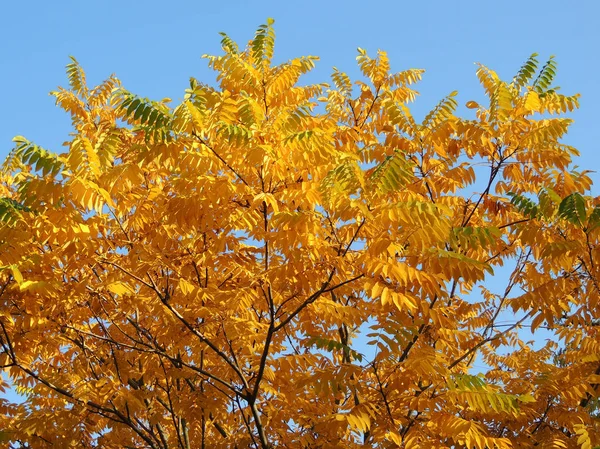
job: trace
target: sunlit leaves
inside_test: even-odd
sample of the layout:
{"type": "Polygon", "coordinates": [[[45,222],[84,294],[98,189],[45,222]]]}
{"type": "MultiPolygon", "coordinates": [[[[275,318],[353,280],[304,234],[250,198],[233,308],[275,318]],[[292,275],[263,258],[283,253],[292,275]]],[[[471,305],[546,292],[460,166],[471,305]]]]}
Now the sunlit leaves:
{"type": "Polygon", "coordinates": [[[33,448],[56,447],[243,448],[467,447],[471,449],[591,446],[600,435],[594,412],[598,393],[600,202],[589,194],[590,172],[573,168],[578,151],[564,142],[572,120],[562,115],[578,107],[578,95],[561,95],[553,87],[557,66],[552,58],[540,70],[534,53],[509,82],[481,64],[476,71],[485,98],[472,101],[453,92],[417,121],[411,110],[422,69],[393,72],[387,53],[358,50],[359,80],[335,68],[330,84],[303,85],[302,76],[314,68],[318,57],[306,56],[273,65],[275,36],[272,20],[266,21],[244,49],[221,33],[222,55],[205,57],[217,76],[216,88],[192,78],[180,104],[143,98],[124,89],[114,75],[92,88],[74,58],[67,67],[68,88],[53,92],[58,106],[72,117],[73,131],[61,155],[19,137],[0,175],[0,365],[16,391],[25,395],[23,406],[0,401],[2,437],[33,448]],[[549,340],[532,346],[525,341],[524,328],[549,340]],[[456,116],[459,101],[472,110],[469,121],[456,116]]]}
{"type": "Polygon", "coordinates": [[[346,73],[342,72],[335,68],[334,69],[334,73],[332,74],[332,78],[337,89],[342,95],[347,97],[351,95],[352,89],[352,84],[350,79],[346,73]]]}

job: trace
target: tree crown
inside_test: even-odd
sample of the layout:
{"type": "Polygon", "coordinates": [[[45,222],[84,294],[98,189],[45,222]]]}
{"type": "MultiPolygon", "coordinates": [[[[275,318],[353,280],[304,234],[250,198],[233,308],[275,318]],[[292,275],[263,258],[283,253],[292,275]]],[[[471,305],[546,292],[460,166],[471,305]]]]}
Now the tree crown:
{"type": "Polygon", "coordinates": [[[132,95],[113,75],[96,87],[88,87],[84,71],[73,57],[67,68],[68,87],[52,92],[58,105],[72,116],[73,131],[63,153],[51,152],[19,136],[0,174],[0,364],[25,400],[17,405],[0,398],[2,438],[14,448],[78,447],[180,449],[197,447],[382,448],[466,448],[589,447],[599,437],[594,405],[600,376],[598,322],[599,199],[586,195],[592,180],[570,164],[579,152],[561,141],[572,121],[564,115],[578,107],[578,95],[564,95],[552,86],[557,64],[552,57],[541,67],[534,53],[510,81],[502,81],[494,71],[480,64],[476,73],[485,93],[486,103],[467,102],[475,117],[459,118],[455,91],[442,100],[418,123],[409,111],[423,70],[412,69],[393,74],[385,51],[373,58],[359,48],[357,60],[363,79],[356,81],[334,68],[331,84],[299,85],[299,78],[313,68],[318,57],[308,56],[272,66],[275,30],[270,19],[243,50],[223,33],[223,55],[205,57],[218,75],[216,88],[192,79],[180,105],[132,95]],[[550,329],[557,338],[536,350],[528,346],[519,332],[524,327],[550,329]],[[499,290],[486,284],[499,269],[509,274],[499,290]],[[486,368],[475,375],[476,357],[486,368]]]}

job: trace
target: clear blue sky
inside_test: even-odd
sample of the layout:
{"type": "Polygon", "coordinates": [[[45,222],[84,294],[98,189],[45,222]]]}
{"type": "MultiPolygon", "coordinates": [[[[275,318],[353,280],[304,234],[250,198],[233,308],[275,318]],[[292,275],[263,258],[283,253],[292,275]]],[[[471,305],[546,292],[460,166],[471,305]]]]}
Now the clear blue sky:
{"type": "MultiPolygon", "coordinates": [[[[600,3],[593,0],[573,1],[430,1],[313,1],[198,1],[181,0],[159,1],[4,0],[0,9],[0,79],[3,106],[0,110],[0,160],[12,149],[11,138],[20,134],[49,149],[60,150],[60,144],[68,138],[70,119],[53,104],[47,92],[67,83],[64,70],[69,54],[78,58],[92,82],[98,82],[114,71],[131,92],[156,99],[166,97],[181,100],[190,75],[207,82],[215,78],[200,55],[220,53],[219,31],[224,31],[243,45],[253,36],[255,29],[269,17],[275,18],[277,38],[276,59],[283,60],[307,54],[320,55],[321,61],[306,81],[328,81],[332,66],[356,74],[356,47],[363,47],[373,54],[379,49],[388,50],[394,71],[416,66],[427,70],[414,111],[421,115],[449,92],[458,90],[460,103],[481,97],[474,64],[481,61],[509,80],[532,52],[540,53],[540,60],[554,53],[559,63],[558,83],[565,93],[582,93],[582,108],[573,116],[576,120],[567,142],[579,148],[582,154],[580,165],[591,170],[599,166],[595,106],[600,104],[598,47],[600,43],[600,3]]],[[[595,183],[600,185],[600,174],[594,174],[595,183]]]]}
{"type": "MultiPolygon", "coordinates": [[[[0,111],[0,160],[10,151],[12,136],[23,135],[44,147],[59,152],[70,131],[70,118],[55,106],[47,92],[67,83],[64,68],[70,55],[75,56],[86,70],[90,83],[98,82],[115,72],[127,89],[137,94],[155,99],[167,97],[180,100],[191,76],[212,83],[214,76],[200,55],[220,53],[220,31],[226,32],[243,46],[267,17],[274,17],[277,36],[276,59],[281,60],[308,54],[321,56],[321,60],[314,72],[305,78],[306,83],[328,81],[333,66],[356,76],[356,48],[361,46],[374,55],[377,49],[387,50],[395,71],[410,68],[427,69],[414,110],[420,116],[451,91],[458,90],[460,103],[483,97],[475,73],[475,62],[482,62],[509,80],[530,54],[537,51],[541,60],[555,54],[559,65],[558,82],[564,93],[582,93],[581,109],[572,115],[576,120],[566,141],[580,149],[582,155],[578,163],[581,167],[593,170],[600,169],[600,161],[595,108],[600,106],[598,47],[600,43],[600,3],[593,0],[566,1],[490,1],[484,0],[386,1],[285,1],[203,1],[175,0],[164,1],[2,0],[0,8],[0,85],[2,89],[2,107],[0,111]]],[[[594,173],[595,192],[599,192],[600,174],[594,173]]]]}

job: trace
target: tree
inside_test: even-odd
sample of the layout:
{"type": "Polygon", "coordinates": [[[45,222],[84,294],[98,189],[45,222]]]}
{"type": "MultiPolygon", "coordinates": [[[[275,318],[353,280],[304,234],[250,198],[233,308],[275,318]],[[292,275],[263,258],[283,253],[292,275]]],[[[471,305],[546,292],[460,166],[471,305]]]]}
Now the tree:
{"type": "Polygon", "coordinates": [[[552,84],[557,65],[552,57],[540,69],[535,53],[508,83],[482,65],[476,71],[486,96],[485,104],[468,101],[474,117],[458,118],[455,91],[445,98],[419,123],[409,110],[422,69],[392,73],[385,51],[373,58],[359,48],[357,60],[364,79],[352,82],[346,74],[334,69],[332,84],[298,85],[299,77],[313,68],[317,58],[309,55],[273,67],[274,30],[270,19],[243,51],[223,34],[223,55],[206,57],[218,75],[218,88],[192,80],[182,103],[172,108],[170,100],[154,101],[127,92],[113,75],[92,89],[75,58],[66,68],[70,87],[53,92],[58,105],[72,116],[73,130],[65,152],[57,155],[19,136],[3,168],[0,191],[0,364],[7,376],[0,386],[14,385],[25,400],[17,405],[0,398],[2,439],[11,448],[352,448],[590,448],[600,437],[600,427],[593,409],[600,380],[599,290],[600,199],[586,195],[592,183],[586,172],[571,167],[578,150],[561,142],[572,120],[563,116],[578,106],[578,96],[562,95],[552,84]],[[557,338],[534,350],[523,339],[523,328],[551,330],[557,338]],[[498,291],[489,284],[495,273],[508,273],[506,285],[498,291]]]}

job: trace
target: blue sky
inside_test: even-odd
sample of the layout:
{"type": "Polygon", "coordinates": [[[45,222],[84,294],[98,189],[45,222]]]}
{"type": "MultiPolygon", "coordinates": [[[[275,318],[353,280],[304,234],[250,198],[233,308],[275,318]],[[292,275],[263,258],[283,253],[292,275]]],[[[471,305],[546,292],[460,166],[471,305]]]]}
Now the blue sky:
{"type": "MultiPolygon", "coordinates": [[[[594,171],[600,166],[595,105],[600,105],[598,46],[600,42],[600,2],[585,0],[569,3],[562,1],[441,1],[313,1],[247,1],[209,2],[181,0],[159,1],[155,0],[137,1],[28,0],[16,1],[5,0],[0,7],[0,48],[2,100],[0,111],[0,160],[12,149],[12,136],[22,135],[48,149],[59,152],[70,131],[70,118],[55,106],[48,92],[66,83],[65,67],[69,55],[75,56],[85,69],[91,83],[99,82],[111,73],[116,73],[127,89],[137,94],[155,99],[167,97],[180,101],[191,75],[206,83],[215,80],[200,55],[220,53],[220,31],[224,31],[242,45],[252,37],[257,27],[269,17],[276,19],[276,60],[280,61],[303,55],[319,55],[321,60],[314,72],[305,78],[305,82],[327,82],[334,66],[356,77],[356,48],[360,46],[373,55],[379,48],[388,51],[394,71],[410,68],[426,68],[424,80],[417,88],[422,94],[412,110],[421,117],[444,96],[457,89],[460,103],[480,99],[482,92],[475,75],[475,62],[480,62],[495,70],[506,79],[510,79],[530,54],[537,51],[541,61],[553,54],[559,63],[557,83],[565,94],[582,93],[581,109],[572,115],[575,121],[566,142],[579,148],[582,154],[577,165],[594,171]]],[[[600,185],[600,174],[593,173],[595,184],[600,185]]]]}
{"type": "MultiPolygon", "coordinates": [[[[474,62],[482,62],[509,80],[531,53],[538,52],[541,60],[554,53],[559,63],[558,83],[565,93],[582,93],[581,109],[573,115],[576,121],[567,141],[582,151],[581,166],[592,170],[598,165],[594,104],[600,104],[600,91],[597,86],[600,61],[596,53],[600,40],[600,3],[592,0],[581,0],[576,2],[544,1],[397,1],[260,1],[230,0],[226,3],[179,0],[161,1],[153,0],[139,1],[23,0],[19,2],[6,0],[0,8],[0,48],[2,99],[0,114],[0,159],[12,148],[13,135],[23,135],[44,147],[55,150],[68,138],[70,119],[56,107],[47,92],[67,83],[64,71],[69,55],[75,56],[85,69],[91,82],[98,82],[115,72],[129,91],[155,99],[167,97],[181,100],[190,75],[207,82],[215,78],[200,55],[220,53],[219,31],[224,31],[241,44],[245,44],[267,17],[275,17],[277,37],[276,59],[283,60],[307,54],[318,55],[321,60],[314,72],[306,77],[306,82],[328,81],[332,66],[356,75],[356,47],[363,47],[373,54],[380,48],[389,52],[393,69],[422,68],[428,70],[418,89],[422,94],[414,107],[416,115],[423,114],[450,91],[458,90],[460,103],[482,96],[475,74],[474,62]]],[[[596,184],[600,184],[599,174],[593,174],[596,184]]]]}

